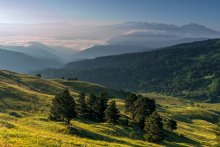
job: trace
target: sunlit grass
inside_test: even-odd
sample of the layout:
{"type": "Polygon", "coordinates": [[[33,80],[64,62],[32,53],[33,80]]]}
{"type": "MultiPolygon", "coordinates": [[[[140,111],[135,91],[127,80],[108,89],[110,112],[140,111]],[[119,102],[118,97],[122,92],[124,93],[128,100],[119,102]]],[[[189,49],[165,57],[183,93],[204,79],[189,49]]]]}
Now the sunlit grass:
{"type": "MultiPolygon", "coordinates": [[[[134,131],[132,128],[120,125],[114,125],[106,123],[98,123],[81,119],[74,119],[71,123],[74,128],[72,132],[69,132],[65,123],[61,122],[54,122],[47,119],[54,91],[58,91],[69,86],[62,83],[62,80],[48,80],[26,75],[21,75],[5,72],[0,72],[0,146],[68,146],[111,146],[135,146],[139,147],[156,146],[213,146],[217,145],[216,137],[215,133],[216,129],[216,123],[220,113],[220,104],[203,103],[199,102],[193,102],[189,100],[185,100],[153,93],[145,93],[142,95],[155,99],[158,104],[158,110],[163,117],[171,117],[177,120],[178,124],[178,129],[173,133],[169,132],[164,142],[159,145],[147,143],[140,135],[132,139],[129,134],[134,131]],[[43,87],[39,87],[40,84],[43,87]]],[[[85,89],[92,89],[93,84],[91,84],[86,88],[86,82],[75,81],[72,85],[69,80],[64,82],[71,84],[70,91],[76,98],[78,89],[75,90],[74,87],[80,88],[81,85],[85,89]]],[[[114,98],[121,113],[126,115],[123,109],[124,104],[124,100],[116,98],[114,98]]]]}

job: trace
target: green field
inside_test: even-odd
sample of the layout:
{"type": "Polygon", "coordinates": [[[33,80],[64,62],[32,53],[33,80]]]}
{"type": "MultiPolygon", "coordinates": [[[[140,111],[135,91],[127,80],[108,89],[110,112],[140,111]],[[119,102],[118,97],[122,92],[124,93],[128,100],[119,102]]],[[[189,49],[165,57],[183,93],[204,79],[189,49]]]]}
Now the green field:
{"type": "Polygon", "coordinates": [[[78,118],[73,120],[71,123],[74,129],[70,132],[67,130],[66,125],[62,122],[54,122],[47,119],[52,98],[59,92],[65,88],[69,88],[71,93],[74,97],[78,97],[78,92],[82,91],[88,94],[90,92],[98,93],[102,91],[106,91],[115,99],[122,114],[124,114],[123,107],[124,103],[123,99],[119,99],[125,95],[121,92],[98,85],[81,81],[55,80],[48,80],[33,76],[18,74],[6,71],[0,71],[0,146],[62,146],[66,147],[71,146],[135,146],[139,147],[154,146],[218,146],[218,142],[216,136],[217,127],[216,123],[218,120],[220,113],[220,103],[207,103],[197,102],[151,93],[143,93],[143,95],[155,99],[158,104],[158,110],[163,117],[167,117],[174,118],[178,123],[178,129],[172,133],[171,132],[167,132],[165,141],[159,145],[146,142],[141,136],[135,135],[136,132],[131,127],[127,127],[120,125],[114,125],[106,123],[98,123],[78,118]]]}

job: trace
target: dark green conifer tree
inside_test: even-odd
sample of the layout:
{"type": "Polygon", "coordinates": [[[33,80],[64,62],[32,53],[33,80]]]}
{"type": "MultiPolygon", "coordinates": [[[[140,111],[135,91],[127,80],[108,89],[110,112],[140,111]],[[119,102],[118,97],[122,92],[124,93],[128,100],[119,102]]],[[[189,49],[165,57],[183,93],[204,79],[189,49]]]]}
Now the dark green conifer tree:
{"type": "Polygon", "coordinates": [[[130,113],[133,119],[134,119],[134,102],[139,98],[135,95],[137,94],[130,93],[125,100],[125,111],[130,113]]]}
{"type": "Polygon", "coordinates": [[[105,118],[107,122],[111,123],[116,124],[118,120],[120,115],[118,114],[120,113],[117,107],[116,106],[116,102],[115,101],[111,101],[109,105],[105,111],[105,118]]]}
{"type": "Polygon", "coordinates": [[[177,122],[175,120],[171,119],[167,119],[169,118],[165,119],[164,120],[164,128],[168,130],[172,131],[177,129],[177,122]]]}
{"type": "Polygon", "coordinates": [[[52,104],[50,112],[49,118],[53,120],[62,120],[67,122],[67,124],[70,124],[71,118],[72,120],[75,116],[76,118],[76,105],[74,99],[70,94],[69,90],[67,89],[62,92],[56,95],[52,102],[52,104]]]}
{"type": "Polygon", "coordinates": [[[105,93],[101,93],[99,97],[97,97],[95,103],[93,107],[94,113],[94,117],[96,120],[101,122],[104,121],[105,113],[104,115],[105,108],[106,110],[108,103],[107,105],[108,101],[107,94],[105,93]]]}
{"type": "Polygon", "coordinates": [[[139,125],[142,130],[144,127],[145,118],[152,114],[155,111],[156,107],[155,100],[144,97],[140,95],[139,95],[137,100],[134,103],[133,109],[134,119],[139,125]]]}
{"type": "Polygon", "coordinates": [[[146,118],[144,130],[146,134],[144,136],[147,141],[155,143],[159,143],[163,141],[164,137],[163,123],[161,118],[159,114],[156,112],[155,112],[150,115],[150,116],[146,118]]]}
{"type": "Polygon", "coordinates": [[[84,93],[82,92],[81,92],[77,101],[77,113],[78,115],[83,117],[86,118],[89,116],[89,109],[86,102],[86,98],[84,93]]]}
{"type": "Polygon", "coordinates": [[[94,114],[94,106],[96,102],[97,97],[96,96],[95,94],[91,93],[90,94],[87,100],[87,104],[89,109],[89,117],[92,118],[93,118],[94,114]]]}

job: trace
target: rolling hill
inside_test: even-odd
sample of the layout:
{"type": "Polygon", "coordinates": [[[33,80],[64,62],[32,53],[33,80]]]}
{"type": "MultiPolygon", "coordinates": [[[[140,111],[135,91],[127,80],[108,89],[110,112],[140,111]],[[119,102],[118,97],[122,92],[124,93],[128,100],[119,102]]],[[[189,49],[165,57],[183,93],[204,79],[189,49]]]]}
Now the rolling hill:
{"type": "Polygon", "coordinates": [[[163,94],[190,98],[194,98],[200,100],[219,101],[220,91],[220,78],[220,40],[218,39],[209,40],[196,42],[177,45],[150,52],[128,54],[122,55],[102,57],[90,60],[86,60],[70,63],[59,69],[47,69],[39,72],[44,76],[49,77],[76,77],[83,80],[97,83],[118,89],[123,89],[128,91],[145,92],[158,92],[163,94]]]}
{"type": "MultiPolygon", "coordinates": [[[[96,146],[114,146],[125,147],[135,146],[142,147],[151,146],[155,147],[164,146],[181,146],[185,147],[190,146],[218,146],[219,142],[216,133],[218,133],[216,123],[220,111],[219,103],[213,104],[200,102],[196,102],[189,100],[183,100],[173,97],[169,97],[153,93],[142,93],[143,96],[154,98],[158,104],[158,112],[164,117],[174,118],[178,124],[178,129],[173,132],[168,132],[164,142],[160,144],[154,144],[146,142],[141,136],[136,135],[138,132],[134,129],[132,127],[120,125],[121,124],[115,125],[107,123],[98,123],[79,118],[74,119],[71,123],[75,127],[75,132],[69,133],[64,122],[53,122],[48,119],[49,109],[51,105],[51,101],[55,94],[65,88],[69,88],[72,95],[76,98],[79,94],[78,92],[83,91],[87,92],[99,90],[101,91],[105,90],[110,92],[111,89],[95,84],[78,81],[70,81],[58,79],[51,79],[51,80],[23,74],[18,74],[13,72],[0,70],[0,146],[81,146],[85,145],[89,147],[96,146]]],[[[123,115],[125,114],[123,109],[124,101],[123,99],[113,99],[117,101],[117,105],[123,115]]]]}
{"type": "MultiPolygon", "coordinates": [[[[24,88],[29,91],[32,91],[42,93],[49,95],[54,95],[60,92],[64,89],[68,88],[69,89],[74,93],[84,92],[84,93],[88,95],[92,92],[95,94],[98,94],[104,91],[106,91],[110,97],[120,97],[122,98],[126,96],[126,93],[109,88],[96,84],[81,81],[75,80],[52,79],[49,80],[35,76],[31,76],[24,74],[18,74],[13,72],[2,70],[0,70],[0,81],[9,84],[17,86],[24,88]]],[[[8,91],[10,93],[14,93],[9,91],[8,91]]]]}
{"type": "Polygon", "coordinates": [[[56,55],[52,53],[51,49],[47,46],[43,44],[36,42],[30,42],[28,46],[5,46],[1,45],[0,48],[11,51],[13,51],[25,54],[29,56],[31,56],[36,58],[45,59],[56,60],[60,59],[56,55]]]}
{"type": "Polygon", "coordinates": [[[70,62],[73,55],[76,51],[62,47],[54,47],[48,46],[44,44],[37,42],[29,42],[27,45],[23,46],[18,46],[0,45],[0,48],[10,51],[18,52],[38,59],[47,60],[52,62],[56,65],[60,65],[65,63],[70,62]]]}
{"type": "Polygon", "coordinates": [[[148,51],[153,50],[145,46],[140,46],[122,45],[98,45],[79,52],[75,54],[73,58],[76,59],[92,59],[97,57],[113,55],[118,55],[128,53],[132,53],[148,51]]]}
{"type": "Polygon", "coordinates": [[[57,67],[63,65],[59,62],[51,59],[43,59],[30,56],[23,53],[12,51],[1,49],[0,50],[0,67],[1,69],[5,69],[14,71],[24,73],[26,73],[33,70],[37,70],[45,68],[53,67],[57,67]]]}

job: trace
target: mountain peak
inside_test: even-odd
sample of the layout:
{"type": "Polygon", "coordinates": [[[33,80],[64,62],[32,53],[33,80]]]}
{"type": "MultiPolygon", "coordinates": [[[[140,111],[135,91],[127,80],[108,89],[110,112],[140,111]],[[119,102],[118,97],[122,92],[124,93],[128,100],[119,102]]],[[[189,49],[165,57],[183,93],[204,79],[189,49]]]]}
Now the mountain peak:
{"type": "Polygon", "coordinates": [[[193,33],[199,35],[200,37],[207,36],[209,38],[215,38],[219,37],[220,33],[220,32],[217,31],[209,28],[203,25],[202,25],[195,23],[189,23],[191,24],[187,24],[180,27],[182,30],[187,31],[190,33],[193,33]]]}
{"type": "Polygon", "coordinates": [[[208,29],[206,26],[195,23],[191,23],[189,24],[183,25],[179,28],[199,28],[208,29]]]}
{"type": "Polygon", "coordinates": [[[49,48],[49,47],[42,43],[33,41],[32,42],[28,42],[28,46],[40,48],[49,48]]]}

